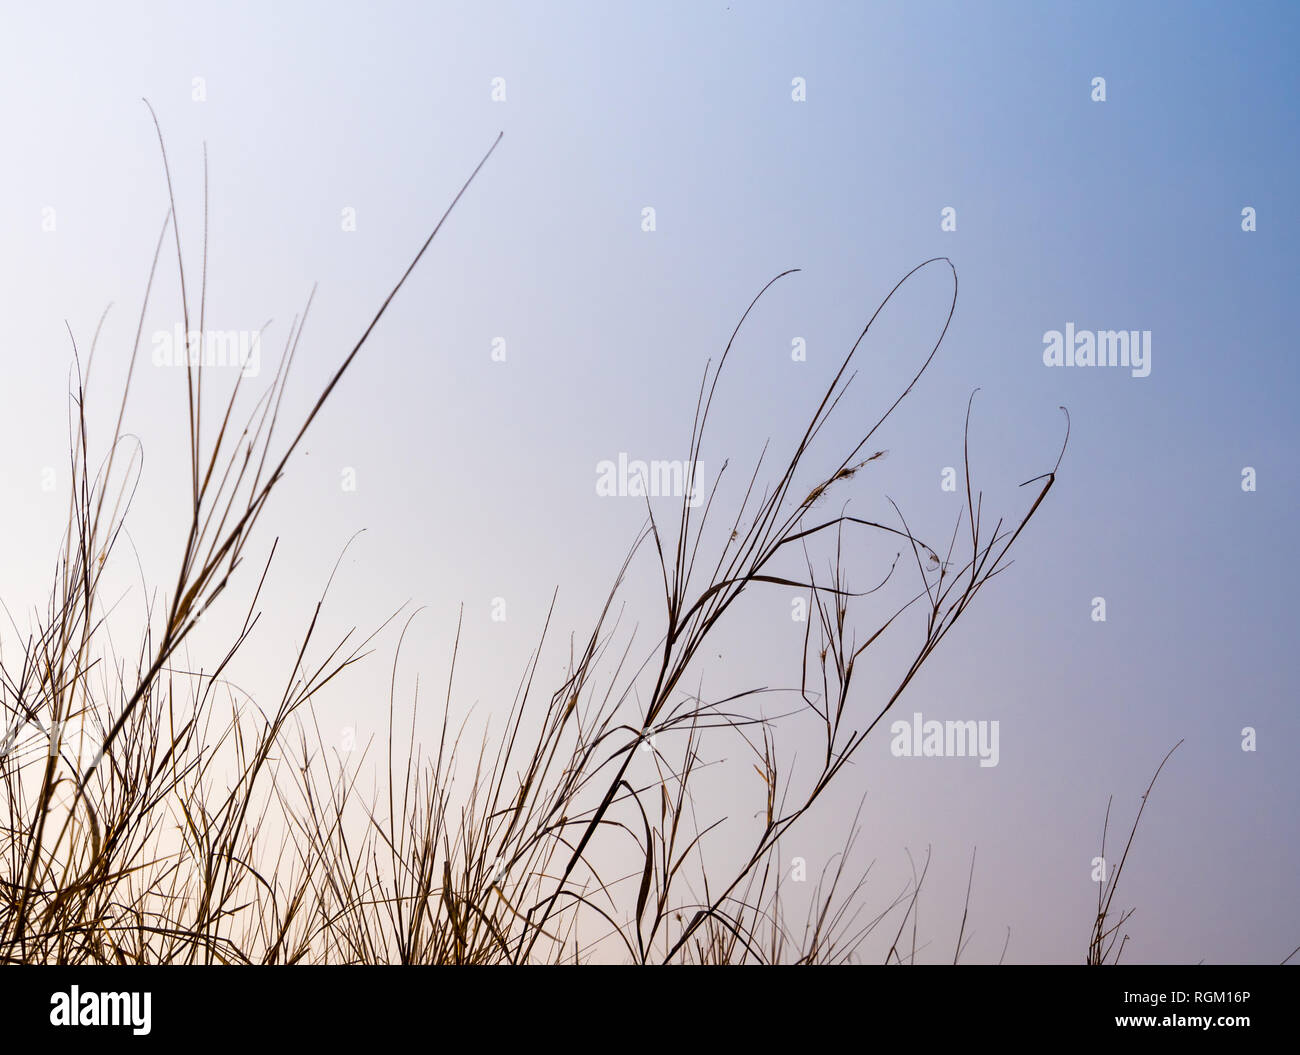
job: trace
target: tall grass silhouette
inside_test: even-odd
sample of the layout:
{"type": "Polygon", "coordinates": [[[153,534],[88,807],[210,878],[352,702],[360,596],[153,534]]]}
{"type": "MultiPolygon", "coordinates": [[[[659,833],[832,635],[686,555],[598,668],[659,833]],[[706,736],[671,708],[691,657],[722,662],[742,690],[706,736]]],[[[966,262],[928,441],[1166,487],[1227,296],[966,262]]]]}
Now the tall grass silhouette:
{"type": "MultiPolygon", "coordinates": [[[[911,533],[899,507],[897,525],[822,511],[847,480],[872,471],[874,436],[934,361],[956,307],[957,275],[946,257],[926,261],[903,277],[872,315],[813,411],[802,436],[766,479],[760,457],[737,508],[724,509],[716,478],[698,509],[686,499],[666,523],[651,507],[597,618],[577,641],[559,685],[542,686],[535,652],[496,734],[472,748],[457,725],[449,679],[436,743],[418,745],[400,750],[397,681],[390,692],[388,744],[354,762],[331,750],[314,719],[313,699],[365,653],[374,640],[319,643],[319,600],[278,702],[225,713],[221,677],[254,630],[269,563],[244,567],[270,497],[317,415],[497,144],[483,157],[304,417],[287,423],[280,410],[312,301],[294,321],[272,380],[239,414],[242,379],[216,404],[201,363],[187,368],[189,528],[173,584],[145,617],[127,659],[108,634],[101,576],[120,551],[140,468],[123,428],[147,308],[164,247],[174,247],[186,333],[193,313],[204,333],[207,282],[206,177],[202,272],[196,293],[189,288],[167,154],[158,130],[170,205],[154,254],[114,433],[102,448],[89,433],[86,410],[102,318],[84,358],[73,340],[67,528],[46,607],[21,643],[19,659],[0,658],[0,689],[7,739],[0,763],[0,955],[8,962],[117,963],[525,963],[609,959],[636,962],[839,962],[857,957],[868,936],[885,927],[890,962],[915,960],[915,908],[921,880],[873,914],[864,909],[865,876],[847,871],[853,831],[800,914],[787,907],[778,845],[805,820],[991,578],[1007,568],[1009,552],[1052,488],[1058,467],[1028,482],[1027,510],[990,528],[965,455],[965,508],[948,542],[936,549],[911,533]],[[690,692],[688,676],[737,600],[752,587],[792,590],[809,598],[797,714],[767,718],[756,705],[757,687],[707,702],[690,692]],[[947,268],[953,288],[943,330],[910,382],[877,420],[820,469],[810,450],[840,406],[871,325],[901,286],[921,270],[947,268]],[[751,752],[762,790],[750,843],[730,864],[703,859],[704,838],[721,822],[699,782],[706,744],[738,737],[751,752]],[[659,637],[644,654],[615,648],[618,598],[635,554],[649,547],[663,577],[659,637]],[[917,629],[904,669],[865,712],[860,661],[909,612],[917,629]],[[178,653],[216,599],[246,614],[229,646],[196,671],[178,653]],[[822,746],[811,779],[794,780],[779,749],[788,719],[811,724],[822,746]],[[886,579],[865,591],[851,590],[848,557],[874,538],[898,551],[886,579]],[[864,639],[850,617],[862,598],[907,575],[915,583],[864,639]],[[828,573],[817,572],[809,547],[823,543],[834,553],[828,573]],[[378,793],[362,794],[362,771],[379,769],[378,793]],[[640,780],[632,763],[649,757],[657,775],[640,780]]],[[[724,369],[742,325],[776,276],[747,307],[720,358],[704,368],[691,427],[689,465],[698,465],[724,369]]]]}

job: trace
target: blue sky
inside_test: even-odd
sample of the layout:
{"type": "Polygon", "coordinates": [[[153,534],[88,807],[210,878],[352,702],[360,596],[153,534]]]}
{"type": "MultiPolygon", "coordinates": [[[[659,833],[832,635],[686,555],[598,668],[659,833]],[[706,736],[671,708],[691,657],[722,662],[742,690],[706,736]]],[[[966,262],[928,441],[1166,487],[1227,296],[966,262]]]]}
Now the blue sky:
{"type": "MultiPolygon", "coordinates": [[[[947,537],[960,501],[939,487],[944,466],[960,466],[963,415],[973,389],[972,464],[992,510],[1022,509],[1021,482],[1055,463],[1068,406],[1073,431],[1057,485],[1014,556],[899,704],[901,714],[1000,721],[1000,765],[983,770],[968,759],[896,759],[876,737],[791,851],[821,864],[838,848],[863,793],[864,862],[875,859],[882,905],[909,874],[906,851],[935,854],[922,922],[941,961],[957,928],[971,850],[978,847],[970,960],[997,959],[1010,926],[1009,961],[1081,960],[1096,896],[1090,875],[1108,797],[1125,833],[1156,763],[1182,739],[1151,800],[1120,899],[1137,907],[1126,957],[1156,961],[1278,961],[1300,941],[1295,613],[1296,430],[1290,199],[1297,184],[1297,8],[1289,4],[462,4],[8,5],[1,39],[0,298],[7,375],[0,396],[0,489],[10,514],[0,594],[15,614],[39,603],[55,554],[63,503],[41,487],[43,468],[65,464],[68,326],[84,342],[110,300],[102,369],[121,380],[167,195],[146,96],[164,128],[190,267],[198,261],[205,142],[211,179],[209,314],[224,329],[265,332],[273,348],[319,282],[288,410],[305,410],[498,131],[504,140],[323,414],[267,516],[282,545],[266,604],[281,613],[251,645],[241,679],[277,692],[281,662],[345,543],[362,528],[330,596],[331,626],[371,628],[407,599],[426,606],[403,655],[403,683],[444,678],[459,604],[466,605],[462,697],[487,717],[503,711],[558,585],[557,625],[584,633],[645,513],[636,501],[598,498],[594,467],[608,457],[684,458],[699,377],[761,285],[794,266],[747,323],[702,461],[746,475],[764,441],[789,444],[878,301],[916,263],[948,255],[960,276],[956,317],[932,369],[881,435],[890,455],[851,485],[859,515],[885,515],[892,496],[921,533],[947,537]],[[1043,366],[1043,334],[1076,329],[1151,331],[1152,373],[1043,366]],[[1241,750],[1244,726],[1257,729],[1258,750],[1241,750]],[[496,597],[509,604],[504,624],[488,617],[496,597]],[[1091,619],[1093,597],[1106,598],[1106,622],[1091,619]]],[[[133,534],[155,581],[170,567],[184,466],[176,373],[148,370],[132,393],[131,424],[146,452],[133,534]]],[[[950,292],[944,269],[929,269],[890,307],[870,343],[826,457],[895,395],[941,328],[950,292]]],[[[797,684],[797,640],[786,595],[756,593],[726,626],[706,684],[797,684]]],[[[393,640],[321,705],[326,724],[380,729],[393,640]]],[[[641,561],[628,588],[629,610],[654,642],[657,569],[641,561]]],[[[174,325],[179,293],[167,256],[145,332],[174,325]]],[[[863,542],[858,573],[865,582],[893,555],[863,542]]]]}

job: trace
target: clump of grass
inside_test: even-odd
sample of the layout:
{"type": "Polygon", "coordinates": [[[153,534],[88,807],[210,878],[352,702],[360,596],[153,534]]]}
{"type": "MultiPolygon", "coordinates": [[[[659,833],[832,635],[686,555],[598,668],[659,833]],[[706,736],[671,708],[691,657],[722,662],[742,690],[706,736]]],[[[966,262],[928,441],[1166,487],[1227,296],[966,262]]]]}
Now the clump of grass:
{"type": "MultiPolygon", "coordinates": [[[[1036,479],[1026,513],[988,529],[965,457],[967,501],[943,556],[912,534],[896,505],[897,525],[814,511],[885,452],[862,453],[934,360],[956,307],[956,272],[945,257],[919,264],[884,299],[842,361],[798,442],[764,485],[760,456],[727,531],[713,535],[721,473],[700,511],[687,499],[667,524],[649,512],[591,628],[574,642],[564,678],[548,692],[539,685],[538,658],[551,633],[550,617],[497,733],[470,751],[452,713],[458,630],[437,741],[427,752],[414,740],[403,758],[393,739],[399,722],[394,674],[379,792],[367,798],[357,790],[370,752],[351,764],[329,752],[314,720],[312,699],[367,651],[375,637],[318,645],[318,600],[279,701],[270,709],[232,708],[222,675],[253,632],[274,546],[260,568],[242,568],[268,500],[313,421],[469,185],[472,174],[303,419],[285,430],[280,407],[312,301],[293,323],[272,382],[238,421],[239,380],[213,419],[201,365],[187,368],[190,525],[173,586],[160,604],[150,604],[131,657],[121,657],[108,634],[101,575],[120,547],[140,466],[122,428],[139,344],[138,330],[115,430],[96,468],[85,412],[98,328],[84,363],[74,340],[68,527],[48,606],[22,647],[20,663],[0,662],[0,695],[8,728],[76,731],[11,746],[0,759],[0,955],[8,962],[119,963],[525,963],[620,959],[633,962],[837,962],[856,957],[867,937],[905,910],[886,959],[901,962],[923,876],[874,916],[861,903],[867,877],[846,872],[856,832],[820,878],[800,931],[783,898],[779,846],[815,807],[993,575],[1053,486],[1057,467],[1036,479]],[[914,274],[947,267],[953,283],[945,327],[903,393],[806,490],[797,484],[816,464],[810,453],[854,378],[855,357],[881,310],[914,274]],[[795,714],[765,717],[755,688],[707,702],[687,686],[717,627],[747,591],[771,587],[807,593],[809,606],[795,714]],[[706,837],[721,823],[699,791],[706,746],[729,740],[750,751],[762,788],[756,825],[737,860],[705,860],[706,837]],[[636,553],[651,550],[662,581],[661,631],[651,649],[635,652],[635,636],[619,646],[618,597],[636,553]],[[224,653],[197,671],[178,659],[200,616],[235,585],[247,591],[242,625],[224,653]],[[854,678],[864,655],[910,612],[921,626],[901,675],[883,686],[854,678]],[[849,610],[893,580],[910,551],[917,582],[862,640],[849,610]],[[860,551],[865,535],[899,547],[885,578],[866,592],[850,590],[846,553],[860,551]],[[810,778],[795,780],[779,750],[784,722],[799,718],[817,728],[822,747],[810,778]],[[834,547],[829,574],[818,575],[809,547],[834,547]],[[648,755],[656,774],[638,778],[632,762],[648,755]]],[[[688,464],[698,465],[721,376],[746,318],[779,275],[747,307],[719,360],[706,366],[696,400],[688,464]]],[[[175,247],[186,333],[192,308],[166,151],[170,208],[154,253],[140,327],[169,230],[175,247]]],[[[207,226],[197,328],[204,332],[207,226]]]]}

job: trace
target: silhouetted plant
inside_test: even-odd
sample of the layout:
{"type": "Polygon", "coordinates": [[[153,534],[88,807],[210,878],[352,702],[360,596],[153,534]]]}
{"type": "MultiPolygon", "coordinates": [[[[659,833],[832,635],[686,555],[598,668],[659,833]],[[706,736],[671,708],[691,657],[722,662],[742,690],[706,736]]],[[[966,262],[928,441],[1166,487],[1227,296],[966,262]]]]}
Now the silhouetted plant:
{"type": "MultiPolygon", "coordinates": [[[[1056,468],[1036,478],[1027,513],[988,530],[965,456],[966,506],[942,554],[912,534],[896,505],[898,525],[818,512],[827,498],[881,457],[870,441],[931,365],[956,308],[956,274],[947,258],[930,259],[908,273],[881,303],[844,359],[794,449],[764,488],[760,457],[727,533],[709,535],[721,473],[698,512],[686,497],[674,522],[662,525],[652,510],[560,685],[538,702],[536,680],[551,617],[500,730],[467,760],[451,707],[458,632],[436,748],[427,754],[416,742],[399,758],[392,735],[398,722],[394,674],[381,793],[368,800],[356,791],[368,750],[351,765],[328,750],[313,719],[312,700],[375,640],[336,642],[316,662],[318,600],[281,699],[266,715],[235,707],[222,719],[223,674],[259,621],[258,603],[275,548],[253,583],[244,621],[229,648],[206,671],[186,669],[177,657],[200,617],[233,584],[268,500],[304,435],[473,178],[467,181],[308,412],[281,444],[280,406],[312,300],[294,321],[273,379],[240,425],[235,420],[239,380],[211,426],[201,363],[187,367],[190,522],[174,585],[160,606],[150,603],[133,661],[121,661],[107,632],[100,576],[119,548],[141,467],[123,429],[145,312],[169,228],[176,251],[185,331],[192,317],[181,238],[164,150],[171,207],[158,240],[114,434],[97,469],[84,413],[99,329],[83,366],[75,341],[70,423],[72,487],[64,548],[45,613],[23,645],[21,663],[0,662],[0,693],[8,729],[76,730],[73,741],[34,733],[4,753],[0,881],[0,950],[7,961],[214,963],[378,962],[509,963],[615,958],[638,962],[834,962],[855,957],[867,936],[905,909],[886,960],[915,960],[915,906],[925,872],[878,914],[864,914],[862,877],[845,872],[854,836],[822,874],[799,935],[783,904],[779,846],[837,778],[988,581],[1007,567],[1007,554],[1054,484],[1056,468]],[[706,702],[685,688],[706,642],[746,590],[762,586],[807,592],[810,614],[802,652],[799,709],[819,729],[824,748],[811,779],[797,786],[777,754],[781,722],[752,708],[758,688],[706,702]],[[854,376],[850,366],[880,312],[909,277],[947,266],[954,286],[942,333],[903,392],[801,498],[795,484],[854,376]],[[738,736],[751,749],[763,787],[759,822],[746,851],[729,868],[702,862],[703,839],[721,820],[698,816],[701,746],[721,736],[738,736]],[[639,664],[631,640],[615,652],[615,602],[636,553],[651,545],[663,578],[663,633],[639,664]],[[854,678],[860,660],[907,611],[925,624],[902,674],[881,689],[854,678]],[[844,554],[860,532],[892,540],[900,548],[884,580],[863,593],[850,590],[844,554]],[[914,564],[917,584],[864,640],[856,637],[849,609],[914,564]],[[831,572],[819,581],[808,546],[834,542],[831,572]],[[631,764],[643,745],[658,772],[652,782],[633,782],[631,764]],[[785,557],[797,557],[806,574],[783,570],[785,557]],[[880,692],[862,721],[861,696],[880,692]]],[[[737,334],[769,282],[745,311],[717,365],[707,365],[696,402],[688,465],[697,466],[719,382],[737,334]]],[[[198,291],[199,333],[205,328],[207,235],[205,207],[204,268],[198,291]]]]}
{"type": "MultiPolygon", "coordinates": [[[[1118,964],[1129,935],[1121,935],[1121,930],[1134,913],[1134,909],[1125,910],[1114,919],[1111,906],[1141,818],[1154,785],[1164,765],[1181,744],[1181,739],[1168,753],[1157,768],[1145,792],[1119,862],[1103,878],[1098,887],[1098,908],[1089,945],[1087,960],[1088,965],[1118,964]]],[[[1102,836],[1101,857],[1103,870],[1108,868],[1105,858],[1105,840],[1109,825],[1110,801],[1108,801],[1102,836]]]]}

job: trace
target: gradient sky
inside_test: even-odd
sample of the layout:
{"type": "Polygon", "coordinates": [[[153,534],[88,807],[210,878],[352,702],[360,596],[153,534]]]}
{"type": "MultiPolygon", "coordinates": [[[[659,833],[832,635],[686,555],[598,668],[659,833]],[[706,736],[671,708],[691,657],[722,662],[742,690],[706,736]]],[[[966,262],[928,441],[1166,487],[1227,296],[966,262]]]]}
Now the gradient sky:
{"type": "MultiPolygon", "coordinates": [[[[950,256],[961,281],[955,318],[933,367],[880,436],[890,455],[850,485],[855,513],[885,517],[892,496],[920,536],[948,537],[961,500],[939,489],[942,467],[960,464],[965,403],[975,388],[971,464],[994,516],[1024,509],[1021,481],[1052,468],[1069,408],[1073,429],[1057,485],[1016,549],[1014,566],[987,589],[899,704],[900,715],[1000,721],[1000,761],[893,759],[883,727],[805,831],[782,850],[818,869],[840,845],[864,792],[862,863],[877,861],[869,893],[882,908],[910,874],[906,854],[934,853],[921,919],[925,961],[951,959],[971,852],[977,848],[967,959],[1014,961],[1081,961],[1097,896],[1090,873],[1110,795],[1113,840],[1125,835],[1156,764],[1181,739],[1151,798],[1118,900],[1135,907],[1126,960],[1278,962],[1300,943],[1295,568],[1297,366],[1289,338],[1297,270],[1284,235],[1299,174],[1295,4],[781,4],[720,2],[661,5],[533,4],[4,4],[0,36],[0,298],[5,370],[0,392],[0,490],[7,513],[0,595],[21,627],[52,572],[67,492],[42,490],[42,469],[66,466],[67,323],[81,345],[110,301],[100,382],[121,383],[167,194],[147,96],[166,136],[189,267],[198,268],[205,142],[211,182],[210,325],[265,333],[272,350],[319,282],[285,415],[304,412],[499,130],[502,143],[328,405],[268,511],[261,544],[281,538],[263,626],[238,674],[252,694],[280,691],[285,660],[342,548],[358,529],[326,607],[331,630],[371,629],[406,600],[426,607],[404,649],[399,691],[444,683],[459,604],[466,606],[458,701],[501,716],[558,585],[556,672],[571,630],[583,636],[645,514],[639,502],[596,497],[595,464],[606,457],[684,458],[699,377],[761,285],[793,266],[743,330],[702,460],[746,477],[765,439],[782,451],[803,425],[847,349],[893,282],[925,258],[950,256]],[[1044,367],[1043,334],[1066,327],[1152,331],[1152,373],[1044,367]],[[1257,729],[1258,751],[1241,750],[1243,726],[1257,729]],[[807,341],[807,363],[790,361],[793,338],[807,341]],[[507,621],[489,619],[494,597],[507,599],[507,621]],[[792,78],[806,78],[807,101],[791,100],[792,78]],[[939,229],[944,207],[956,209],[957,231],[939,229]],[[1241,490],[1244,466],[1257,470],[1258,490],[1241,490]],[[1256,209],[1257,231],[1241,230],[1242,208],[1256,209]]],[[[186,492],[182,374],[143,370],[128,412],[146,454],[131,534],[153,583],[170,574],[186,492]]],[[[929,269],[894,303],[871,338],[822,467],[893,399],[941,328],[950,291],[946,269],[929,269]]],[[[718,694],[737,684],[797,685],[799,640],[785,593],[748,596],[699,673],[718,694]]],[[[372,736],[383,727],[394,634],[321,704],[322,721],[372,736]]],[[[626,600],[649,648],[662,625],[654,563],[637,562],[626,600]]],[[[146,334],[178,320],[174,256],[165,253],[146,334]]],[[[877,577],[894,553],[866,538],[852,557],[859,583],[877,577]]],[[[127,567],[122,595],[140,605],[136,569],[127,567]]],[[[98,420],[109,429],[117,402],[101,391],[98,420]]]]}

